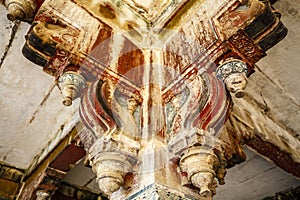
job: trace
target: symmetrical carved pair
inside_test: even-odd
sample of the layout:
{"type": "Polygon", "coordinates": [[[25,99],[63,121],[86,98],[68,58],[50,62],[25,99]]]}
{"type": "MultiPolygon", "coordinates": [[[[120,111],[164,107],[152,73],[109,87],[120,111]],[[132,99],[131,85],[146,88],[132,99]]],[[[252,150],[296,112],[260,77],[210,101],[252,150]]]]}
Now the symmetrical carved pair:
{"type": "MultiPolygon", "coordinates": [[[[21,19],[32,22],[23,51],[24,56],[33,62],[43,67],[44,71],[55,77],[64,97],[63,104],[70,106],[73,99],[81,96],[80,113],[81,119],[86,128],[80,135],[82,141],[88,153],[87,157],[97,177],[97,181],[102,192],[109,197],[117,199],[124,198],[137,199],[144,186],[154,184],[169,188],[173,195],[189,198],[211,199],[217,185],[215,178],[219,180],[219,184],[224,184],[225,169],[245,159],[238,142],[229,135],[226,140],[220,137],[220,131],[225,123],[232,104],[230,94],[238,98],[243,97],[248,77],[253,71],[254,64],[265,55],[265,51],[285,36],[286,30],[279,21],[277,13],[268,1],[250,0],[244,1],[234,0],[180,1],[175,4],[166,1],[157,12],[140,2],[132,1],[104,1],[62,0],[28,1],[24,2],[11,0],[7,2],[11,19],[21,19]],[[13,2],[23,5],[22,9],[15,9],[13,2]],[[27,7],[29,2],[36,7],[27,7]],[[181,194],[174,194],[175,189],[181,194]]],[[[158,7],[153,1],[151,5],[158,7]]]]}

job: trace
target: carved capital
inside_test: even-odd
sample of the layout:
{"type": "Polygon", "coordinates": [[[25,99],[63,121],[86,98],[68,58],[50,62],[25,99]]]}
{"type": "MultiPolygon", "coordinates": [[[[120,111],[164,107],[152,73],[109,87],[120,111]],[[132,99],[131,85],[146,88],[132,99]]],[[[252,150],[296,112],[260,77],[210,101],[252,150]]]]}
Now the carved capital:
{"type": "Polygon", "coordinates": [[[215,178],[216,174],[215,169],[219,166],[219,162],[218,158],[214,153],[213,149],[210,149],[204,146],[198,146],[194,147],[191,147],[183,156],[180,161],[180,167],[182,172],[187,172],[189,181],[196,187],[200,189],[199,194],[204,199],[211,199],[215,193],[215,189],[217,185],[215,178]]]}
{"type": "Polygon", "coordinates": [[[118,190],[123,184],[125,175],[132,170],[132,167],[126,156],[118,153],[112,152],[104,152],[106,153],[102,153],[95,158],[92,164],[92,168],[94,172],[97,176],[97,182],[101,191],[108,196],[109,196],[114,192],[118,190]]]}

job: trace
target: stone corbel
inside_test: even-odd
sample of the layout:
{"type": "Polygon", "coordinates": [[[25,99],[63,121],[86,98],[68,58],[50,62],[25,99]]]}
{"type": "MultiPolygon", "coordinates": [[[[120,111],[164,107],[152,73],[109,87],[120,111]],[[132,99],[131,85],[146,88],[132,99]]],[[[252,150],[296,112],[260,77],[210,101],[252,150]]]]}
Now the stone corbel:
{"type": "Polygon", "coordinates": [[[58,81],[58,85],[64,98],[63,103],[65,106],[69,106],[72,105],[72,101],[78,97],[80,96],[81,91],[85,88],[86,84],[86,82],[83,76],[82,77],[79,73],[71,71],[69,71],[64,73],[60,76],[60,77],[58,81]]]}
{"type": "Polygon", "coordinates": [[[212,196],[216,193],[216,189],[217,183],[215,179],[216,173],[214,169],[219,164],[218,157],[214,154],[213,149],[210,149],[204,146],[196,146],[190,148],[183,156],[180,161],[180,167],[182,172],[186,172],[188,176],[189,181],[196,187],[200,189],[199,193],[202,199],[208,200],[212,199],[212,196]]]}
{"type": "Polygon", "coordinates": [[[216,188],[218,184],[216,180],[218,180],[219,184],[221,185],[225,184],[224,178],[226,173],[227,160],[226,160],[222,146],[223,142],[217,137],[213,129],[208,130],[198,129],[196,134],[187,135],[186,143],[182,137],[181,144],[185,143],[189,146],[185,151],[180,159],[179,165],[181,172],[187,174],[187,181],[196,187],[200,189],[199,193],[202,199],[206,200],[210,200],[215,193],[216,195],[216,188]]]}
{"type": "Polygon", "coordinates": [[[89,153],[88,155],[89,163],[92,167],[93,172],[97,175],[97,182],[101,191],[107,196],[110,197],[110,195],[124,186],[126,174],[132,172],[133,168],[137,161],[135,158],[137,156],[137,152],[140,148],[140,143],[127,136],[124,133],[117,131],[97,139],[87,150],[89,153]]]}
{"type": "Polygon", "coordinates": [[[242,98],[245,94],[244,89],[246,88],[248,80],[247,79],[248,71],[247,64],[244,62],[240,60],[236,59],[228,59],[219,66],[216,71],[216,77],[222,80],[225,84],[227,89],[230,93],[234,94],[234,96],[238,98],[242,98]]]}
{"type": "Polygon", "coordinates": [[[128,158],[126,155],[116,152],[105,152],[98,154],[96,158],[93,159],[92,166],[93,171],[97,176],[97,182],[100,189],[103,193],[109,197],[112,193],[116,191],[124,184],[124,180],[125,176],[127,173],[132,171],[132,166],[130,162],[129,163],[128,158]]]}

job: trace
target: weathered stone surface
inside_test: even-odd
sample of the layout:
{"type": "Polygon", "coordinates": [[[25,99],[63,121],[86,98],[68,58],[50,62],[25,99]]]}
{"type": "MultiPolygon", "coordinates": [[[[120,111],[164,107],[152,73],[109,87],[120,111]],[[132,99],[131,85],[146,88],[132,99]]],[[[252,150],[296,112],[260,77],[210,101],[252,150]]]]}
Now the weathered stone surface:
{"type": "MultiPolygon", "coordinates": [[[[20,150],[15,148],[16,147],[15,143],[18,142],[18,136],[22,134],[22,130],[30,120],[31,117],[38,105],[46,94],[53,79],[46,76],[38,76],[41,74],[40,69],[36,67],[19,55],[21,49],[20,46],[24,41],[24,35],[27,31],[29,25],[22,24],[2,66],[0,72],[1,81],[0,88],[1,98],[0,102],[1,108],[1,119],[0,125],[2,129],[1,140],[1,144],[2,148],[0,149],[1,155],[1,160],[5,162],[6,159],[10,159],[7,154],[10,152],[14,152],[18,155],[22,155],[26,157],[26,153],[20,150]]],[[[14,164],[19,163],[21,168],[26,167],[18,158],[14,164]]]]}
{"type": "Polygon", "coordinates": [[[291,155],[295,162],[300,162],[300,142],[297,138],[293,137],[287,128],[275,121],[271,118],[264,114],[264,110],[257,105],[251,98],[248,97],[243,99],[235,99],[235,106],[232,114],[235,128],[239,134],[243,135],[245,140],[250,139],[254,136],[257,135],[264,140],[273,144],[283,151],[291,155]]]}
{"type": "Polygon", "coordinates": [[[20,23],[14,23],[10,21],[6,18],[7,12],[6,7],[5,9],[4,5],[0,4],[0,17],[1,21],[0,38],[1,38],[0,43],[0,68],[2,64],[8,51],[12,41],[13,41],[14,37],[14,33],[17,31],[19,24],[20,23]]]}
{"type": "Polygon", "coordinates": [[[276,191],[284,190],[293,186],[300,186],[300,181],[291,175],[276,167],[273,163],[266,160],[252,151],[246,148],[245,151],[247,155],[247,160],[243,163],[236,166],[228,170],[225,180],[225,185],[219,186],[217,189],[217,194],[214,198],[214,200],[234,199],[239,200],[249,200],[260,199],[264,197],[272,194],[276,191]]]}
{"type": "Polygon", "coordinates": [[[35,158],[42,159],[40,152],[47,147],[45,154],[53,148],[57,142],[68,131],[62,131],[68,127],[67,122],[73,123],[75,118],[76,106],[68,108],[64,107],[61,103],[62,98],[58,88],[55,87],[55,82],[53,78],[43,73],[41,68],[33,64],[21,56],[21,47],[24,42],[24,38],[29,26],[26,24],[22,23],[4,61],[0,71],[0,77],[1,81],[0,86],[0,108],[1,118],[0,125],[1,129],[0,142],[0,161],[26,170],[31,164],[35,162],[35,158]],[[50,146],[52,140],[55,140],[50,146]]]}
{"type": "Polygon", "coordinates": [[[267,56],[257,63],[258,68],[254,74],[249,79],[249,84],[246,91],[264,107],[265,107],[266,114],[280,123],[285,125],[291,132],[294,136],[300,139],[299,132],[300,134],[300,125],[299,121],[300,115],[300,98],[299,81],[300,67],[299,69],[300,57],[300,50],[298,41],[300,40],[300,13],[299,15],[300,5],[298,2],[290,0],[282,0],[274,4],[275,8],[283,14],[281,19],[288,28],[289,32],[285,39],[271,49],[267,51],[267,56]]]}

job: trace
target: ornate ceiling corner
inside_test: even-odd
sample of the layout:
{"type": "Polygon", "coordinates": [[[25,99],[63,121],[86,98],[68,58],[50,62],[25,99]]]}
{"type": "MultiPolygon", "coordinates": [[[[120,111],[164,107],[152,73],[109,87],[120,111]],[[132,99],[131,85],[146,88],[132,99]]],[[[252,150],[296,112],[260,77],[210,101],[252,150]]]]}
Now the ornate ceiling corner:
{"type": "MultiPolygon", "coordinates": [[[[87,162],[97,176],[97,182],[102,193],[110,199],[129,199],[154,198],[203,199],[209,200],[215,195],[217,186],[225,183],[226,169],[244,161],[245,155],[241,147],[245,138],[231,130],[230,125],[221,131],[228,119],[239,115],[231,114],[233,103],[240,104],[235,99],[244,97],[248,78],[254,71],[255,63],[266,55],[266,51],[285,37],[287,30],[280,21],[280,17],[269,1],[251,0],[242,1],[238,0],[162,1],[114,1],[52,0],[38,1],[6,0],[10,18],[23,20],[31,23],[22,52],[27,59],[43,68],[44,72],[54,76],[62,93],[64,105],[71,106],[74,99],[80,98],[79,114],[84,127],[78,137],[76,131],[72,131],[34,172],[26,176],[21,199],[31,196],[44,199],[53,194],[61,180],[72,164],[76,163],[87,151],[87,162]],[[78,140],[82,142],[82,147],[76,146],[78,140]]],[[[248,127],[262,126],[259,122],[248,127]]],[[[262,117],[265,122],[272,123],[262,117]]],[[[236,130],[239,126],[232,125],[236,130]]]]}

